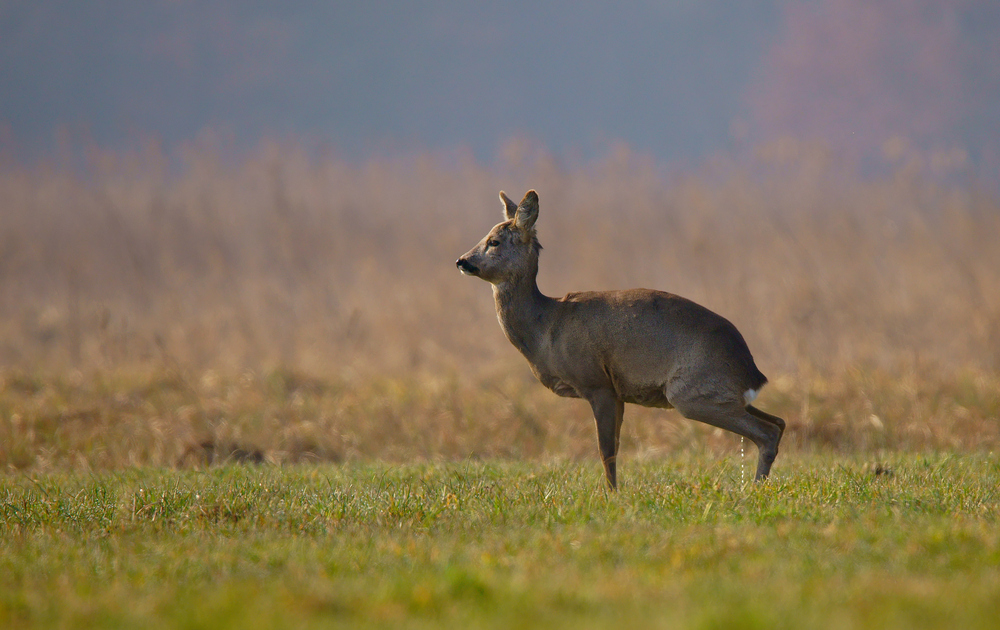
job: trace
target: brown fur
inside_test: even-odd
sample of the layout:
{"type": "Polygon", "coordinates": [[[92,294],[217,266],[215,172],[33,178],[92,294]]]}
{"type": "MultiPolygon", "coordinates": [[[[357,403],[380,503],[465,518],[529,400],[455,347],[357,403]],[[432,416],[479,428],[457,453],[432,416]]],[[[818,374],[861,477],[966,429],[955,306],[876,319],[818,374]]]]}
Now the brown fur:
{"type": "Polygon", "coordinates": [[[616,488],[616,462],[625,403],[677,409],[686,417],[728,430],[750,439],[758,448],[757,480],[767,478],[784,429],[784,422],[749,405],[745,395],[749,390],[758,391],[768,380],[757,368],[742,336],[730,321],[689,300],[664,292],[645,289],[572,293],[559,300],[542,295],[536,284],[540,246],[533,227],[538,216],[538,195],[532,190],[516,205],[501,191],[505,221],[495,226],[479,244],[455,262],[462,272],[491,282],[499,321],[507,338],[524,355],[540,383],[562,396],[586,399],[591,404],[597,424],[599,445],[609,485],[616,488]]]}

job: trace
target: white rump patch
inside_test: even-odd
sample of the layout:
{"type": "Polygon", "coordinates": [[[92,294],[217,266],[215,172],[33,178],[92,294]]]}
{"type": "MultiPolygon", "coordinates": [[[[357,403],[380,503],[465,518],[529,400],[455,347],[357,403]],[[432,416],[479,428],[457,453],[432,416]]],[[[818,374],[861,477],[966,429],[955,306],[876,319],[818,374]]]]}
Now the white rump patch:
{"type": "Polygon", "coordinates": [[[759,390],[752,389],[748,389],[743,395],[744,398],[747,405],[751,404],[752,401],[758,396],[759,390]]]}

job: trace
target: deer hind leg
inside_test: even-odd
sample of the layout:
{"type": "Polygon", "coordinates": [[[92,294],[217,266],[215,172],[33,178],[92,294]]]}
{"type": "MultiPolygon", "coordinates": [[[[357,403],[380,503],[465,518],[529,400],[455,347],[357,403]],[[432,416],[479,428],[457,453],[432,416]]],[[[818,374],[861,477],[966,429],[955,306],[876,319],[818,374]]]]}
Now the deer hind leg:
{"type": "Polygon", "coordinates": [[[620,430],[623,420],[624,402],[616,397],[611,390],[599,390],[586,397],[592,408],[597,426],[599,448],[604,466],[606,479],[609,485],[613,490],[617,490],[616,471],[616,461],[620,440],[620,430]]]}
{"type": "Polygon", "coordinates": [[[781,418],[762,411],[751,405],[747,405],[746,409],[750,414],[760,419],[771,423],[777,426],[780,430],[779,441],[785,429],[786,425],[785,421],[781,418]]]}
{"type": "Polygon", "coordinates": [[[755,481],[766,479],[778,452],[778,446],[783,433],[784,421],[754,408],[752,411],[738,403],[716,405],[703,402],[671,402],[685,417],[730,431],[751,440],[758,448],[758,463],[755,476],[755,481]]]}

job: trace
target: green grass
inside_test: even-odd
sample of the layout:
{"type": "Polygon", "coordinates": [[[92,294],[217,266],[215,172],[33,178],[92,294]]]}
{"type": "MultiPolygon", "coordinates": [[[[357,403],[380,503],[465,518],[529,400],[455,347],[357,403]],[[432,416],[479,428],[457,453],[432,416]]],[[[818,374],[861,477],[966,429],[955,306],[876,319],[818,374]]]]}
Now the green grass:
{"type": "Polygon", "coordinates": [[[601,627],[626,622],[648,627],[742,628],[993,627],[1000,614],[1000,457],[993,455],[893,455],[876,465],[853,458],[794,455],[779,459],[771,483],[741,487],[739,461],[687,456],[679,460],[624,463],[622,490],[614,495],[604,491],[598,463],[477,462],[396,466],[375,463],[312,467],[228,466],[203,472],[142,469],[103,473],[0,476],[0,627],[399,627],[601,627]]]}

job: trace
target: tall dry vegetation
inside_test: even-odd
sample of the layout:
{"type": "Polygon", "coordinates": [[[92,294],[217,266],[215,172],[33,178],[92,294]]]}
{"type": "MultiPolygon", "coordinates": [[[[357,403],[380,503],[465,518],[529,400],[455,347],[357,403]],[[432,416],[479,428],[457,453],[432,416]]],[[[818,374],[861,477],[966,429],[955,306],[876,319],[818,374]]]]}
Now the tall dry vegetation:
{"type": "MultiPolygon", "coordinates": [[[[154,147],[128,154],[91,151],[85,170],[9,164],[0,172],[0,358],[8,390],[38,397],[40,374],[170,373],[193,382],[189,406],[166,395],[153,411],[181,436],[138,459],[163,463],[178,462],[193,445],[248,440],[238,415],[260,432],[271,421],[284,446],[251,439],[264,451],[325,453],[332,459],[355,455],[404,456],[410,443],[420,455],[530,454],[558,448],[590,453],[592,438],[585,412],[531,386],[526,366],[501,335],[487,284],[458,275],[453,262],[501,218],[498,188],[518,196],[531,186],[540,192],[541,290],[554,296],[577,290],[641,286],[683,294],[729,317],[743,332],[763,371],[775,382],[772,401],[795,425],[789,444],[842,440],[857,424],[878,427],[894,412],[900,423],[921,421],[909,444],[946,445],[956,422],[966,427],[962,444],[994,445],[1000,349],[1000,203],[970,185],[932,183],[922,178],[918,155],[884,177],[861,178],[819,147],[786,140],[760,149],[752,161],[712,164],[690,175],[666,176],[652,161],[622,149],[600,162],[566,167],[529,143],[512,143],[494,166],[452,156],[375,160],[362,164],[311,155],[295,143],[269,143],[239,161],[205,148],[187,150],[175,164],[154,147]],[[273,413],[225,403],[248,371],[285,374],[273,413]],[[337,396],[319,387],[312,416],[291,398],[297,373],[337,384],[337,396]],[[961,375],[944,379],[984,404],[951,401],[942,408],[924,374],[961,375]],[[570,424],[581,445],[563,447],[570,424]],[[392,383],[409,383],[416,393],[394,391],[392,383]],[[296,433],[288,422],[313,423],[296,433]]],[[[688,429],[664,425],[633,431],[632,438],[652,446],[682,440],[688,429]]],[[[53,395],[52,427],[61,426],[75,399],[66,393],[53,395]]],[[[78,403],[98,412],[88,439],[117,422],[96,403],[78,403]]],[[[122,404],[138,419],[149,384],[124,396],[122,404]]],[[[8,466],[38,463],[29,443],[20,455],[3,454],[8,466]]],[[[7,437],[23,434],[23,426],[7,421],[7,437]]],[[[893,440],[873,437],[864,444],[892,445],[893,440]]],[[[111,457],[119,464],[135,454],[111,457]]]]}
{"type": "Polygon", "coordinates": [[[685,177],[665,177],[649,162],[624,150],[598,163],[568,169],[525,145],[512,145],[499,167],[425,157],[354,164],[309,156],[298,147],[270,143],[236,164],[210,151],[188,151],[175,173],[155,149],[136,154],[93,153],[86,173],[48,167],[7,167],[0,175],[2,300],[0,363],[28,370],[97,367],[166,361],[197,369],[283,366],[326,374],[489,369],[512,354],[496,325],[488,286],[459,276],[452,262],[500,219],[499,187],[515,195],[536,187],[542,197],[540,287],[552,296],[581,289],[646,286],[686,295],[726,315],[738,325],[769,374],[809,370],[830,373],[857,362],[892,367],[925,360],[951,368],[996,369],[1000,363],[1000,211],[996,200],[967,187],[934,185],[905,169],[872,181],[850,176],[818,149],[787,143],[765,148],[751,168],[716,168],[685,177]]]}

